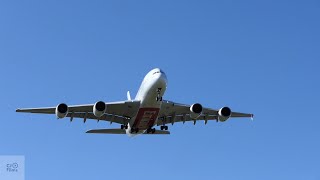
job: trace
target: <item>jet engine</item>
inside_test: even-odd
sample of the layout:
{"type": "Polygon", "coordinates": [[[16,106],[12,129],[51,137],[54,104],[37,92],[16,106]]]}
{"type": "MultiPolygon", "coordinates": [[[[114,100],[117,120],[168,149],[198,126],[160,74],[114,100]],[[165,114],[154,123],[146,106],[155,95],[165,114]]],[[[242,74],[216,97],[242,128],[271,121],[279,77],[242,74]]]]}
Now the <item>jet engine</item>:
{"type": "Polygon", "coordinates": [[[96,117],[100,117],[104,115],[106,111],[106,106],[105,102],[101,101],[99,101],[95,103],[93,107],[93,113],[96,117]]]}
{"type": "Polygon", "coordinates": [[[197,103],[193,104],[190,108],[190,113],[191,111],[190,115],[191,119],[197,119],[201,114],[203,109],[201,104],[197,103]]]}
{"type": "Polygon", "coordinates": [[[67,116],[68,112],[68,106],[66,104],[62,103],[58,105],[57,106],[55,112],[56,115],[58,119],[65,118],[67,116]]]}
{"type": "Polygon", "coordinates": [[[218,112],[218,119],[220,122],[224,122],[224,121],[228,120],[231,115],[232,112],[230,108],[228,107],[225,107],[221,108],[218,112]]]}

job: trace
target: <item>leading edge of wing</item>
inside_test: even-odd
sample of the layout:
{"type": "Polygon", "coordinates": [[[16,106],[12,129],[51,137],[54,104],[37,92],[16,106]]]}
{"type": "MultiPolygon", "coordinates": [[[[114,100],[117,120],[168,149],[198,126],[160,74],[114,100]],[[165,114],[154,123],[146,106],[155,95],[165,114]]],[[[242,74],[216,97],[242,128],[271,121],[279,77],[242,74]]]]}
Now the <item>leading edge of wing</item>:
{"type": "Polygon", "coordinates": [[[254,115],[254,114],[247,113],[233,112],[232,112],[230,117],[232,118],[236,118],[247,117],[253,119],[254,115]]]}
{"type": "Polygon", "coordinates": [[[56,107],[45,107],[41,108],[20,108],[16,109],[16,112],[30,113],[34,113],[49,114],[54,114],[55,112],[56,107]]]}

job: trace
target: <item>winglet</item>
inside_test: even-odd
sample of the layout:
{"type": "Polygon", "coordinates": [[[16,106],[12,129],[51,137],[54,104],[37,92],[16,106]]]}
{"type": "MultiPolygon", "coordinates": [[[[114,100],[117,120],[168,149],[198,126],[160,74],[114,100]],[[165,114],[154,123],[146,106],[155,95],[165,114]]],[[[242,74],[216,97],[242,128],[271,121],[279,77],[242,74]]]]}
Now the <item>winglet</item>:
{"type": "Polygon", "coordinates": [[[130,100],[131,100],[131,96],[129,91],[127,91],[127,99],[130,100]]]}

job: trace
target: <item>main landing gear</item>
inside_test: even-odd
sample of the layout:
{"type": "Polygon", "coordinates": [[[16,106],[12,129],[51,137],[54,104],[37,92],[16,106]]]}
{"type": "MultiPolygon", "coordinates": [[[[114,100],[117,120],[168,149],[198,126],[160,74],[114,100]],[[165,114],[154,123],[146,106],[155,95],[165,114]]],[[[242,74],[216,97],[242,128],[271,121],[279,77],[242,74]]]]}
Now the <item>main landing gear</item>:
{"type": "Polygon", "coordinates": [[[134,134],[132,133],[138,133],[139,132],[139,128],[131,128],[131,129],[130,133],[134,134]]]}
{"type": "Polygon", "coordinates": [[[160,129],[163,130],[168,130],[168,126],[161,126],[160,129]]]}
{"type": "Polygon", "coordinates": [[[148,128],[147,131],[148,135],[150,133],[154,134],[156,130],[155,128],[148,128]]]}
{"type": "Polygon", "coordinates": [[[128,129],[128,125],[121,125],[121,129],[128,129]]]}
{"type": "Polygon", "coordinates": [[[158,88],[157,91],[157,96],[156,100],[158,101],[162,101],[162,97],[160,93],[161,93],[162,88],[158,88]]]}

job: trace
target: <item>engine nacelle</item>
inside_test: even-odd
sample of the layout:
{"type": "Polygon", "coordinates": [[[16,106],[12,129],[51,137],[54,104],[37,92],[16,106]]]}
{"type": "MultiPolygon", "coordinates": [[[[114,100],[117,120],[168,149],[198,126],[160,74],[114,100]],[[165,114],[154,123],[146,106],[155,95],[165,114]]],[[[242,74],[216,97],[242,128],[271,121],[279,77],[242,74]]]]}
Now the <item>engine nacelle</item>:
{"type": "Polygon", "coordinates": [[[218,112],[218,120],[221,122],[223,122],[229,119],[231,115],[232,112],[230,108],[228,107],[225,107],[221,108],[218,112]]]}
{"type": "Polygon", "coordinates": [[[190,115],[191,119],[197,119],[202,113],[203,108],[201,104],[197,103],[193,104],[190,108],[190,113],[191,111],[190,115]]]}
{"type": "Polygon", "coordinates": [[[93,107],[93,113],[96,117],[100,117],[104,115],[106,111],[106,106],[105,102],[101,101],[99,101],[95,103],[93,107]]]}
{"type": "Polygon", "coordinates": [[[58,105],[57,106],[55,112],[56,115],[58,119],[65,118],[67,116],[68,112],[68,106],[66,104],[62,103],[58,105]]]}

